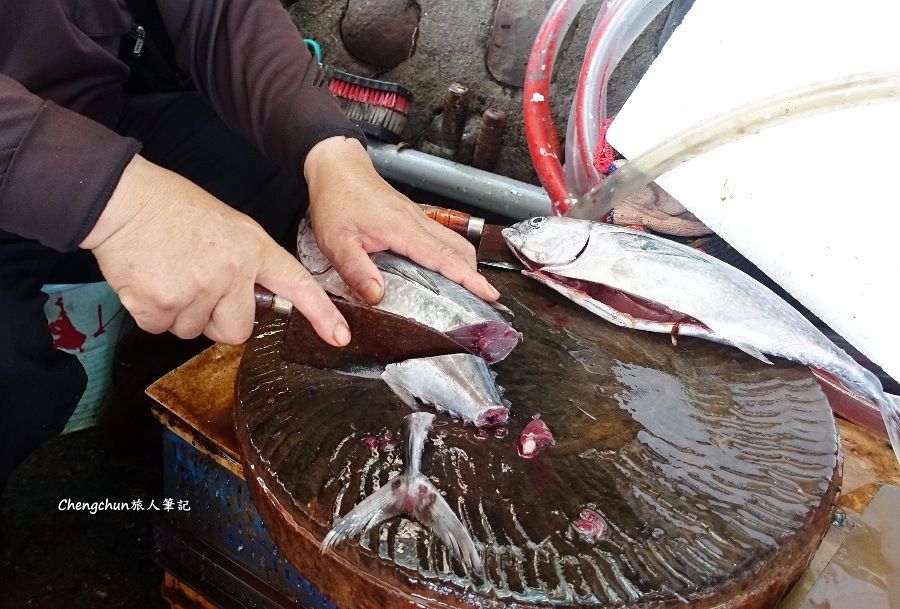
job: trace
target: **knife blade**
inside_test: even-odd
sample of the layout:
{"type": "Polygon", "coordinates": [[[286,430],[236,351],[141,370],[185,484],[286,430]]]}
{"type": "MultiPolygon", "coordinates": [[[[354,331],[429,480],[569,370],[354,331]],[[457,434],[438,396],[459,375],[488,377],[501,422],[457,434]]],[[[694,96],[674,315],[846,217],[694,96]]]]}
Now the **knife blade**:
{"type": "Polygon", "coordinates": [[[294,309],[290,301],[256,285],[255,293],[258,310],[289,316],[280,354],[287,361],[319,368],[342,370],[383,366],[408,359],[466,352],[463,348],[443,333],[413,319],[378,309],[365,304],[352,302],[329,294],[333,303],[347,321],[351,332],[351,341],[346,347],[334,347],[317,335],[308,320],[294,309]]]}

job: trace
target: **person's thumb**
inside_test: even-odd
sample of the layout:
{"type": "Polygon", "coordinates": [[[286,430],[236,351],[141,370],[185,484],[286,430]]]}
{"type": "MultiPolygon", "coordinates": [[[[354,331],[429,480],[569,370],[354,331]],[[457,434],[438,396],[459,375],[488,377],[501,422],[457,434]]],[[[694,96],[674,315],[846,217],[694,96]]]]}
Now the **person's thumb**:
{"type": "Polygon", "coordinates": [[[347,285],[358,298],[369,305],[376,305],[381,299],[384,292],[384,281],[381,273],[364,249],[355,244],[347,243],[334,249],[332,259],[333,266],[347,285]]]}

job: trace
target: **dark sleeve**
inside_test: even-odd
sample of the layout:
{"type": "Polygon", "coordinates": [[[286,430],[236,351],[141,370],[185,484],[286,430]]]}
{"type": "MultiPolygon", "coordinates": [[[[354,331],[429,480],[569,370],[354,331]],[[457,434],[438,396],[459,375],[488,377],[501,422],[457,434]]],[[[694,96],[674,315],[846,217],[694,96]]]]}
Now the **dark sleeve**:
{"type": "Polygon", "coordinates": [[[278,0],[157,0],[161,15],[175,45],[178,64],[190,73],[201,92],[230,126],[250,140],[276,162],[290,170],[299,172],[308,152],[316,143],[330,137],[341,135],[359,139],[365,146],[365,136],[346,116],[332,96],[322,73],[288,14],[278,0]]]}
{"type": "Polygon", "coordinates": [[[14,80],[0,74],[0,229],[35,240],[60,251],[74,250],[90,231],[104,208],[124,169],[140,148],[138,141],[120,136],[102,125],[32,94],[14,80]]]}

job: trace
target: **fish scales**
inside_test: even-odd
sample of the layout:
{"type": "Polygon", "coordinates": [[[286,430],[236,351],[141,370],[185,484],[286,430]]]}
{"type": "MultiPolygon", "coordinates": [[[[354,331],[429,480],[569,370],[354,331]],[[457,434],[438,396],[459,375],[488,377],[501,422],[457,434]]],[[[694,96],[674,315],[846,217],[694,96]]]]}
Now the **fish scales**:
{"type": "Polygon", "coordinates": [[[440,274],[429,271],[405,258],[386,252],[379,252],[369,256],[384,274],[385,286],[384,296],[378,307],[393,313],[415,317],[419,322],[433,327],[443,332],[450,332],[460,327],[490,321],[505,325],[509,324],[494,308],[474,296],[459,284],[445,278],[440,274]]]}

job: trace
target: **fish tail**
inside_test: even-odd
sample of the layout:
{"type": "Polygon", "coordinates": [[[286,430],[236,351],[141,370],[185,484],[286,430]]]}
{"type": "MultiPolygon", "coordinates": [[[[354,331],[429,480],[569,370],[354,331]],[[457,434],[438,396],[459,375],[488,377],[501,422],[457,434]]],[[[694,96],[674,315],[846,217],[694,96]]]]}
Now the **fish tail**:
{"type": "Polygon", "coordinates": [[[843,370],[835,371],[834,375],[847,387],[862,395],[871,399],[877,406],[881,413],[882,420],[896,458],[900,463],[900,397],[886,394],[880,381],[876,375],[847,356],[851,363],[843,370]]]}
{"type": "Polygon", "coordinates": [[[884,393],[876,399],[879,406],[886,429],[896,458],[900,463],[900,397],[884,393]]]}
{"type": "Polygon", "coordinates": [[[402,480],[404,473],[393,479],[355,506],[352,510],[342,517],[337,518],[332,528],[324,539],[320,548],[323,553],[347,539],[364,533],[383,522],[403,512],[395,500],[394,487],[405,485],[402,480]]]}
{"type": "Polygon", "coordinates": [[[395,516],[404,514],[410,516],[436,535],[469,570],[481,572],[482,562],[472,539],[465,527],[439,491],[424,474],[419,471],[425,439],[435,416],[431,413],[418,411],[404,417],[404,426],[406,434],[406,455],[404,472],[393,478],[358,504],[344,516],[337,519],[322,543],[320,551],[324,552],[348,538],[363,534],[379,524],[395,516]]]}
{"type": "Polygon", "coordinates": [[[391,480],[357,505],[346,515],[337,519],[321,545],[323,553],[345,540],[366,533],[372,528],[393,517],[403,514],[410,516],[436,535],[469,570],[481,572],[482,562],[469,533],[437,489],[426,476],[418,472],[404,472],[391,480]]]}
{"type": "Polygon", "coordinates": [[[835,376],[847,387],[862,395],[871,399],[877,406],[880,411],[886,431],[896,458],[900,463],[900,397],[887,394],[877,376],[866,368],[851,360],[852,364],[848,365],[847,369],[833,372],[835,376]]]}
{"type": "Polygon", "coordinates": [[[480,556],[468,531],[439,491],[431,483],[423,474],[418,474],[412,482],[410,489],[410,496],[414,502],[412,513],[415,519],[435,534],[465,566],[469,571],[482,572],[483,568],[480,556]]]}

